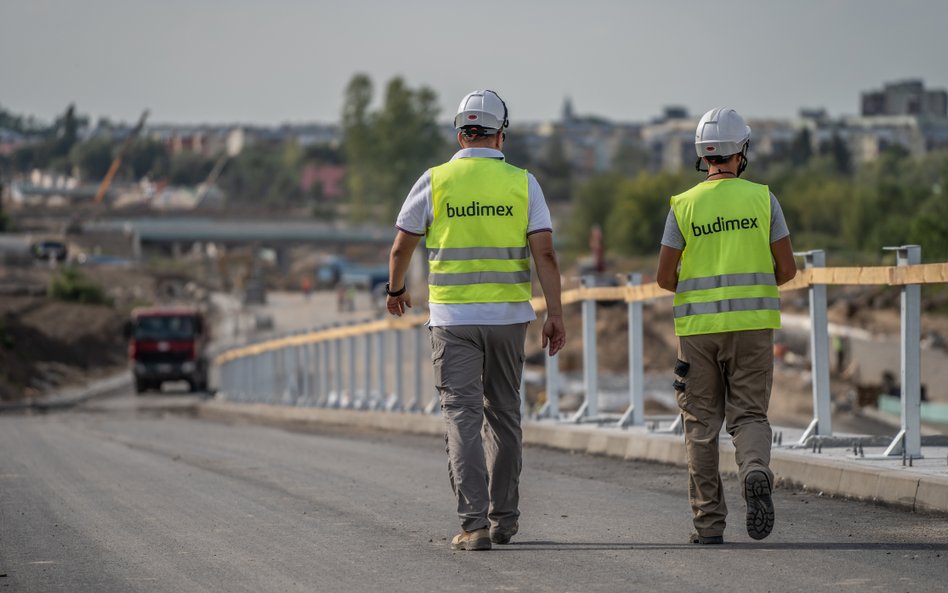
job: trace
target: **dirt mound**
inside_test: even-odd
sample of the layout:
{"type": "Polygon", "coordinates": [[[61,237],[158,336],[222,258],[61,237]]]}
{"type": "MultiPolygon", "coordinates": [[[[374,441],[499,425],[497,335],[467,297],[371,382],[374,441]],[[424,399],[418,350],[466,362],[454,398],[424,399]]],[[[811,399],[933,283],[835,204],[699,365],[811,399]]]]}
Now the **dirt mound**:
{"type": "Polygon", "coordinates": [[[125,346],[121,330],[126,316],[112,307],[64,302],[44,297],[6,297],[0,303],[0,399],[6,401],[37,395],[54,387],[122,368],[125,364],[125,346]]]}

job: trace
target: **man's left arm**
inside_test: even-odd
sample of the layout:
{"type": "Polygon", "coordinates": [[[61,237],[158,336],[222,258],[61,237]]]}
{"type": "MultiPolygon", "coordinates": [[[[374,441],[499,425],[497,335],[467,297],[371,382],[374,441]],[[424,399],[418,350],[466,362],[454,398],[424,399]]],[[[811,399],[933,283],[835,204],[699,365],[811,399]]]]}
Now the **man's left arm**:
{"type": "Polygon", "coordinates": [[[789,234],[781,239],[771,243],[770,247],[775,266],[775,279],[778,286],[785,284],[795,277],[797,270],[789,234]]]}
{"type": "Polygon", "coordinates": [[[683,251],[663,244],[660,251],[658,268],[656,275],[657,284],[664,289],[673,292],[676,290],[678,281],[678,265],[683,251]]]}
{"type": "Polygon", "coordinates": [[[553,244],[551,232],[541,231],[528,235],[528,240],[540,283],[547,305],[547,317],[542,330],[542,341],[541,346],[545,349],[549,343],[549,356],[553,356],[565,346],[566,334],[562,316],[561,291],[561,281],[559,268],[553,244]]]}
{"type": "Polygon", "coordinates": [[[771,207],[771,240],[770,247],[775,269],[775,279],[778,286],[790,281],[795,277],[797,271],[787,224],[781,206],[772,191],[770,195],[771,207]]]}

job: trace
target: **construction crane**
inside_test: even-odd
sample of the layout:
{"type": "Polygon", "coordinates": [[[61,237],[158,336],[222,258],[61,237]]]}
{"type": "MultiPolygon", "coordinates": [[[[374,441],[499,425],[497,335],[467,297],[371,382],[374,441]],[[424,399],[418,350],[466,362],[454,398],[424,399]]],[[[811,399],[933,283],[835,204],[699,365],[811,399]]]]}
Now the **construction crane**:
{"type": "Polygon", "coordinates": [[[95,197],[95,203],[98,204],[102,202],[110,186],[113,179],[121,165],[123,159],[133,143],[143,128],[149,112],[147,108],[142,114],[138,122],[124,141],[113,161],[107,173],[103,179],[99,187],[95,197]]]}

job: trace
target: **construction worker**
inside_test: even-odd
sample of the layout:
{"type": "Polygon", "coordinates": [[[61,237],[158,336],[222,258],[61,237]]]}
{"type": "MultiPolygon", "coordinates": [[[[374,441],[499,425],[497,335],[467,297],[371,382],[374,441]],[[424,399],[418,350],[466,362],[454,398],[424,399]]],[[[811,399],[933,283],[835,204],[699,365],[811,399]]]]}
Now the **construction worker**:
{"type": "Polygon", "coordinates": [[[772,434],[767,415],[773,376],[774,330],[780,327],[778,286],[792,279],[796,273],[789,233],[780,205],[768,188],[739,178],[746,166],[751,129],[733,108],[710,109],[700,120],[695,135],[696,169],[707,174],[706,180],[672,199],[662,241],[657,277],[658,285],[674,292],[674,323],[679,342],[679,358],[675,367],[677,400],[683,416],[689,469],[689,495],[695,531],[688,541],[699,544],[723,544],[727,512],[719,469],[718,438],[723,422],[732,438],[746,505],[746,529],[751,538],[764,539],[774,527],[773,474],[769,468],[772,434]]]}
{"type": "Polygon", "coordinates": [[[390,274],[386,303],[388,312],[400,317],[412,303],[405,280],[411,257],[421,237],[425,236],[429,265],[429,327],[435,383],[440,395],[445,428],[450,480],[456,499],[462,530],[450,543],[454,550],[489,550],[492,543],[507,544],[519,528],[519,479],[522,463],[520,389],[527,324],[537,318],[531,304],[530,253],[548,306],[542,333],[542,346],[553,356],[566,344],[560,296],[560,275],[552,241],[552,222],[541,188],[532,174],[506,163],[502,151],[508,119],[506,104],[493,90],[477,90],[463,98],[454,120],[460,149],[450,161],[425,172],[411,190],[396,220],[397,233],[390,255],[390,274]]]}

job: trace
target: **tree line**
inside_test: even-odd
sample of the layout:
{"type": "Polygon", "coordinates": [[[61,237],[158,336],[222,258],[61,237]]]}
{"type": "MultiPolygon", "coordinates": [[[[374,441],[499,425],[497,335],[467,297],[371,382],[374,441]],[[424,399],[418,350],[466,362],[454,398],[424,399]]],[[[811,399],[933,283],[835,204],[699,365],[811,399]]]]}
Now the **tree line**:
{"type": "MultiPolygon", "coordinates": [[[[900,147],[887,148],[876,161],[855,166],[842,157],[839,146],[835,145],[795,162],[788,157],[755,163],[753,157],[743,178],[768,185],[777,197],[785,215],[796,250],[823,249],[842,260],[869,263],[878,261],[883,246],[919,244],[926,261],[948,261],[948,155],[948,151],[936,151],[922,157],[913,157],[900,147]]],[[[632,176],[618,172],[609,172],[594,176],[577,187],[566,229],[572,245],[579,250],[588,243],[589,231],[596,224],[603,229],[605,242],[611,252],[629,256],[655,254],[660,242],[671,196],[686,190],[703,179],[703,175],[692,171],[650,173],[644,171],[632,176]]]]}

